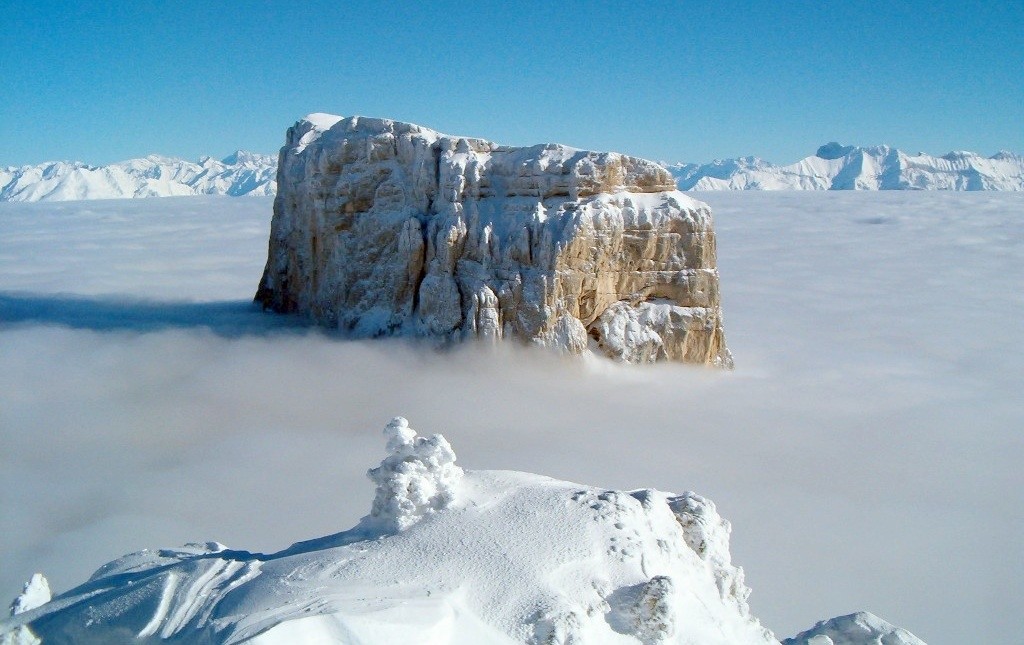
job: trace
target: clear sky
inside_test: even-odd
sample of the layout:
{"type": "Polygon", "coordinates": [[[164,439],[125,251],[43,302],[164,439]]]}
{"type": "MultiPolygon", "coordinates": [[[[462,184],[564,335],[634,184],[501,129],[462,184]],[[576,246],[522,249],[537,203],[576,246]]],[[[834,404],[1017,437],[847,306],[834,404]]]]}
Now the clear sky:
{"type": "Polygon", "coordinates": [[[99,164],[155,153],[194,159],[205,154],[223,157],[237,148],[276,153],[290,124],[310,111],[409,120],[447,133],[479,136],[514,146],[553,141],[591,149],[616,150],[664,161],[701,161],[752,154],[777,162],[793,162],[830,140],[859,145],[885,144],[939,154],[958,148],[991,154],[1002,148],[1024,153],[1024,2],[968,1],[805,2],[801,1],[603,2],[188,2],[61,2],[0,0],[0,166],[69,158],[99,164]]]}

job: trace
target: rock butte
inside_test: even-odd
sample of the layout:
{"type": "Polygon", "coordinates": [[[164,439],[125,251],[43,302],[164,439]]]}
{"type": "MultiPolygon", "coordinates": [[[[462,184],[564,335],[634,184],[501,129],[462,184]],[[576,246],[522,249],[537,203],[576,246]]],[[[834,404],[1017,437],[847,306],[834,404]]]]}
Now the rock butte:
{"type": "Polygon", "coordinates": [[[414,124],[381,119],[313,114],[291,127],[281,151],[267,266],[255,298],[267,309],[306,315],[319,324],[336,327],[358,337],[409,335],[448,340],[514,338],[576,354],[595,352],[626,362],[679,361],[729,367],[733,362],[724,340],[711,213],[709,207],[677,191],[671,174],[656,163],[615,153],[589,152],[551,143],[522,148],[505,147],[480,139],[448,136],[414,124]]]}

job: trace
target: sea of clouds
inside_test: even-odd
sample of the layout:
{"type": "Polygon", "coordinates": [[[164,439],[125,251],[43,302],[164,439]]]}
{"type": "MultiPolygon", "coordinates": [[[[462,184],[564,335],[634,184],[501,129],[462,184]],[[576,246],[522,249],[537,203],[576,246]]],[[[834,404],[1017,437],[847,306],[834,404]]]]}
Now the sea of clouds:
{"type": "Polygon", "coordinates": [[[894,193],[704,193],[716,215],[727,339],[738,364],[734,373],[676,365],[625,367],[602,361],[575,361],[517,348],[466,346],[440,353],[403,341],[351,342],[256,309],[250,303],[265,260],[271,200],[263,198],[180,198],[0,206],[0,595],[13,597],[33,571],[43,571],[58,591],[79,583],[105,561],[134,550],[216,539],[236,548],[268,551],[347,528],[369,511],[373,489],[364,472],[383,457],[382,427],[398,414],[423,433],[444,432],[465,468],[523,470],[606,487],[694,490],[713,499],[733,525],[733,560],[746,568],[753,612],[780,636],[789,636],[822,618],[864,609],[907,628],[930,643],[1009,642],[1017,637],[1022,575],[1024,378],[1024,197],[1010,194],[894,193]]]}

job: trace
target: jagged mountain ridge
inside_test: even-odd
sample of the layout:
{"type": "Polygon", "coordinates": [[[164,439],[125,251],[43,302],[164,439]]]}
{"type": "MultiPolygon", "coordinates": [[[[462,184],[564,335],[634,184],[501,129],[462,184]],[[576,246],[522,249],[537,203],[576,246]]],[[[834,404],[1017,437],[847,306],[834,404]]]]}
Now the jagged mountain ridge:
{"type": "Polygon", "coordinates": [[[972,152],[956,151],[937,157],[922,153],[912,154],[887,146],[862,147],[845,146],[832,142],[820,147],[815,154],[790,165],[779,166],[756,157],[718,160],[705,164],[682,163],[666,165],[682,190],[891,190],[1024,191],[1024,157],[1005,151],[986,157],[972,152]]]}
{"type": "Polygon", "coordinates": [[[176,196],[209,194],[266,196],[276,194],[276,156],[259,154],[240,150],[221,160],[203,156],[196,162],[156,155],[99,166],[72,161],[47,162],[35,165],[0,168],[0,201],[29,202],[176,196]]]}
{"type": "MultiPolygon", "coordinates": [[[[703,163],[665,163],[681,190],[891,190],[1024,191],[1024,157],[1004,150],[988,158],[973,152],[956,151],[937,157],[922,153],[912,154],[887,146],[859,147],[831,143],[821,146],[815,154],[790,165],[777,165],[753,156],[703,163]]],[[[57,201],[174,196],[210,194],[266,196],[276,194],[277,156],[238,151],[221,160],[203,156],[196,162],[154,155],[98,167],[75,161],[47,162],[35,165],[0,168],[0,201],[57,201]]]]}

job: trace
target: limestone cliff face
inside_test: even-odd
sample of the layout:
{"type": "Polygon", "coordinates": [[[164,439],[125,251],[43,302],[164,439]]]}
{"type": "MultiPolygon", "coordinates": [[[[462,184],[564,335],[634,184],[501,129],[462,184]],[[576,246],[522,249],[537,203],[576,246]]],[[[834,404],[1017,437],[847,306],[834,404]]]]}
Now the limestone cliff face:
{"type": "Polygon", "coordinates": [[[255,300],[278,312],[297,312],[360,337],[403,334],[441,338],[516,338],[578,354],[594,350],[627,362],[670,360],[731,366],[722,326],[713,229],[709,207],[676,191],[672,175],[655,163],[614,153],[589,152],[553,144],[513,149],[479,139],[452,137],[412,124],[380,119],[311,115],[290,128],[280,158],[268,261],[255,300]]]}

